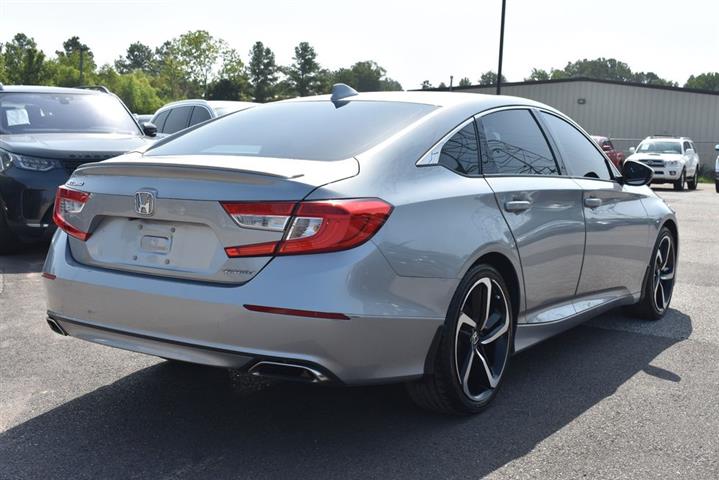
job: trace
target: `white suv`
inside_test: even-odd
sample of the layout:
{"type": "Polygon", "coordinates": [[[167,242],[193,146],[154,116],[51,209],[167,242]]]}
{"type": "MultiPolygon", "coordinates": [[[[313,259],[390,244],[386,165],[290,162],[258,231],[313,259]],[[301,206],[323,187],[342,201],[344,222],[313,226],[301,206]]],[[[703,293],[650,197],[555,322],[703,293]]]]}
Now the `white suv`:
{"type": "Polygon", "coordinates": [[[654,169],[654,178],[652,183],[673,183],[675,190],[684,190],[686,185],[691,191],[697,188],[700,165],[700,160],[692,140],[686,137],[662,136],[651,136],[644,139],[636,149],[630,148],[631,155],[626,159],[642,162],[654,169]]]}

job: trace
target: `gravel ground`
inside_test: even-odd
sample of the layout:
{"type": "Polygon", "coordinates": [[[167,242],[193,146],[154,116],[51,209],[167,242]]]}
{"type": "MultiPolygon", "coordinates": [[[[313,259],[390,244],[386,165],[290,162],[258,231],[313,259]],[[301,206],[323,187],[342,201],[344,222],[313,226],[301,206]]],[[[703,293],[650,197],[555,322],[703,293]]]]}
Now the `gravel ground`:
{"type": "Polygon", "coordinates": [[[0,259],[0,479],[103,478],[345,478],[579,478],[719,478],[719,328],[717,321],[719,290],[719,198],[712,185],[701,185],[697,192],[656,189],[678,211],[681,239],[679,275],[671,310],[664,320],[649,324],[614,311],[516,356],[493,408],[472,418],[449,418],[420,411],[410,404],[401,386],[345,388],[278,385],[247,395],[232,389],[224,370],[178,365],[53,334],[46,326],[40,274],[44,253],[42,249],[0,259]]]}

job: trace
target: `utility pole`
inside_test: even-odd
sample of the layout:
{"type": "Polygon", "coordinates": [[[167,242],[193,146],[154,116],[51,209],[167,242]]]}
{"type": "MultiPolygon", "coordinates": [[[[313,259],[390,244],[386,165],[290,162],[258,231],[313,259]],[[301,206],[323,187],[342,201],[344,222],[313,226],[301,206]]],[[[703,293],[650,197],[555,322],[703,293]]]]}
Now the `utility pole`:
{"type": "Polygon", "coordinates": [[[502,0],[501,21],[500,35],[499,52],[498,70],[497,75],[496,92],[497,96],[501,94],[502,69],[503,57],[503,48],[504,34],[505,20],[506,0],[502,0]]]}
{"type": "Polygon", "coordinates": [[[452,91],[453,89],[453,75],[450,75],[450,78],[449,91],[452,91]]]}

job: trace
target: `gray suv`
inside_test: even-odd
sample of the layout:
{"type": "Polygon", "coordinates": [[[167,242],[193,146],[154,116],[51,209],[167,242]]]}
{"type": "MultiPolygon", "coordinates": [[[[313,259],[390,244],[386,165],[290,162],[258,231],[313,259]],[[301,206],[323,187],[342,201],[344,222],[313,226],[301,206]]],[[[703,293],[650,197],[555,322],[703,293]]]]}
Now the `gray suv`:
{"type": "Polygon", "coordinates": [[[653,170],[637,162],[625,161],[621,174],[581,128],[551,107],[521,98],[444,92],[361,93],[339,84],[331,95],[278,102],[219,119],[158,144],[147,151],[81,167],[59,191],[55,218],[61,230],[56,234],[44,267],[49,325],[56,333],[175,360],[233,368],[249,375],[284,378],[315,383],[407,382],[411,396],[423,407],[454,413],[477,413],[494,398],[513,354],[611,308],[631,304],[644,319],[660,319],[669,308],[677,264],[678,230],[673,212],[647,187],[653,170]]]}

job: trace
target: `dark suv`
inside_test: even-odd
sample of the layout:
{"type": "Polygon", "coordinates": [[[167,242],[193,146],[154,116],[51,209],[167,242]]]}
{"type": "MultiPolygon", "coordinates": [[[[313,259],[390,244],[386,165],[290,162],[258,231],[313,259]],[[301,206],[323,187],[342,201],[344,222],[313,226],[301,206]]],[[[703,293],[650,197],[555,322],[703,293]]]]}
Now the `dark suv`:
{"type": "Polygon", "coordinates": [[[53,204],[57,187],[66,182],[70,174],[81,164],[106,159],[129,151],[143,149],[149,145],[156,129],[152,124],[139,124],[118,97],[106,91],[52,87],[26,86],[0,86],[0,253],[9,251],[20,244],[49,238],[55,229],[52,220],[53,204]]]}

